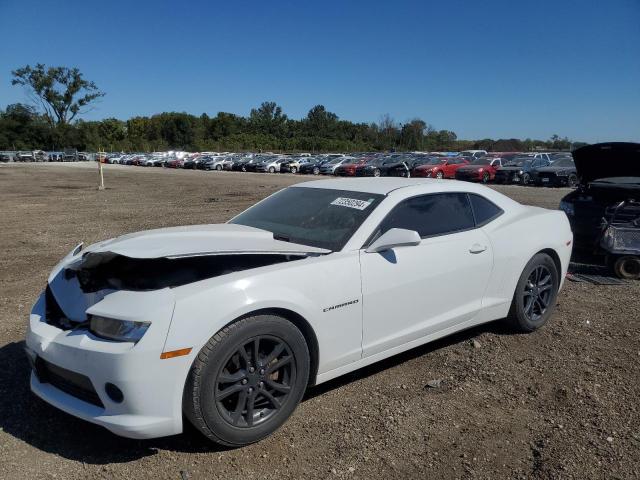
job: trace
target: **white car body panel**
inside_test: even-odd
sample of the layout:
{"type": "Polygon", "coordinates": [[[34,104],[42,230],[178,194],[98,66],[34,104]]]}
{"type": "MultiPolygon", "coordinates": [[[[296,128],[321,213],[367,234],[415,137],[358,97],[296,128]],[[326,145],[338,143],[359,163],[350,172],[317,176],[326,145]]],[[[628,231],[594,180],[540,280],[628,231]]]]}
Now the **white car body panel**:
{"type": "Polygon", "coordinates": [[[49,286],[65,315],[72,321],[84,321],[88,315],[151,323],[139,343],[105,341],[84,330],[66,330],[47,324],[43,294],[31,311],[26,343],[30,355],[88,377],[105,408],[84,402],[31,376],[31,389],[44,400],[65,411],[127,437],[149,438],[182,432],[182,391],[195,356],[214,334],[238,318],[263,310],[302,319],[313,333],[309,341],[318,345],[314,383],[321,383],[390,356],[466,328],[506,316],[518,278],[530,257],[543,250],[552,250],[559,259],[561,279],[565,276],[571,251],[572,235],[564,212],[524,206],[484,186],[463,182],[389,177],[327,180],[303,183],[289,188],[326,188],[386,195],[339,252],[277,240],[263,230],[232,224],[168,228],[127,235],[73,251],[56,266],[49,277],[49,286]],[[216,255],[291,255],[297,259],[221,275],[169,288],[148,291],[104,290],[83,294],[76,279],[64,276],[65,270],[81,261],[86,254],[119,255],[134,259],[179,258],[216,255]],[[483,226],[461,232],[422,239],[418,245],[398,247],[381,253],[366,253],[367,240],[389,211],[402,200],[418,195],[442,192],[467,192],[480,194],[503,209],[505,213],[483,226]],[[112,402],[104,391],[105,382],[114,382],[125,393],[123,403],[112,402]],[[191,348],[190,354],[161,361],[160,353],[191,348]]]}

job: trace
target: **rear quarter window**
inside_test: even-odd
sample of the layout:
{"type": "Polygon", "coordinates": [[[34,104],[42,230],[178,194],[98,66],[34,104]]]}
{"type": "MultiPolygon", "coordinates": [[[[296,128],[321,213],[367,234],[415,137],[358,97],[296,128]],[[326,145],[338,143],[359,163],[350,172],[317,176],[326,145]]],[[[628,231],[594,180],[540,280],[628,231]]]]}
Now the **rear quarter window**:
{"type": "Polygon", "coordinates": [[[477,194],[471,194],[470,192],[469,197],[475,219],[476,226],[482,226],[490,222],[504,213],[502,209],[489,200],[482,196],[477,194]]]}

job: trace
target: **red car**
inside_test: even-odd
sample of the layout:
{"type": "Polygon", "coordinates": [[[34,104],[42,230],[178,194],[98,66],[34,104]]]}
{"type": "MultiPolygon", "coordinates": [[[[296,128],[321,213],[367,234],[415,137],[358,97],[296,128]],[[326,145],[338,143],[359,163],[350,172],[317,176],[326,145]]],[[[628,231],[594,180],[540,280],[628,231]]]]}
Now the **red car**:
{"type": "Polygon", "coordinates": [[[484,183],[494,180],[497,169],[502,166],[502,159],[499,157],[486,157],[477,159],[467,165],[461,166],[455,173],[456,180],[473,181],[478,181],[484,183]]]}
{"type": "Polygon", "coordinates": [[[411,176],[416,177],[425,177],[442,179],[443,178],[455,178],[455,174],[458,169],[463,166],[469,164],[469,159],[462,157],[440,157],[442,158],[433,159],[433,163],[429,162],[429,163],[418,166],[411,171],[411,176]]]}
{"type": "Polygon", "coordinates": [[[360,166],[365,165],[371,158],[362,158],[360,159],[355,159],[351,162],[348,163],[344,163],[335,169],[334,175],[339,176],[356,176],[356,168],[360,166]]]}
{"type": "Polygon", "coordinates": [[[184,159],[174,158],[166,162],[165,166],[169,168],[182,168],[184,163],[184,159]]]}

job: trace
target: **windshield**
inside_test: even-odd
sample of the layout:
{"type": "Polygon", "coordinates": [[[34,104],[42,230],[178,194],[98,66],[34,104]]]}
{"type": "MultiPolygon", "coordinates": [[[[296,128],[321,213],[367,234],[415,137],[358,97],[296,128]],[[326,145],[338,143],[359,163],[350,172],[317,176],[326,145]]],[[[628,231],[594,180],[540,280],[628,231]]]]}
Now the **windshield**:
{"type": "Polygon", "coordinates": [[[349,239],[384,197],[383,195],[350,191],[319,188],[289,187],[273,195],[234,218],[229,222],[258,228],[272,232],[277,239],[336,251],[341,250],[349,239]]]}
{"type": "Polygon", "coordinates": [[[572,159],[564,158],[566,159],[561,159],[554,162],[552,166],[555,167],[575,167],[574,161],[572,159]]]}
{"type": "Polygon", "coordinates": [[[444,162],[445,160],[444,158],[438,157],[433,157],[422,163],[424,165],[436,165],[444,162]]]}
{"type": "Polygon", "coordinates": [[[518,158],[515,158],[507,161],[506,164],[502,164],[505,166],[522,166],[526,164],[530,164],[532,160],[531,158],[527,157],[522,157],[518,158]]]}
{"type": "Polygon", "coordinates": [[[490,160],[492,159],[486,158],[479,158],[470,163],[472,164],[470,165],[490,165],[490,160]]]}
{"type": "Polygon", "coordinates": [[[340,157],[338,158],[334,158],[327,162],[328,165],[332,165],[340,162],[344,159],[340,157]]]}

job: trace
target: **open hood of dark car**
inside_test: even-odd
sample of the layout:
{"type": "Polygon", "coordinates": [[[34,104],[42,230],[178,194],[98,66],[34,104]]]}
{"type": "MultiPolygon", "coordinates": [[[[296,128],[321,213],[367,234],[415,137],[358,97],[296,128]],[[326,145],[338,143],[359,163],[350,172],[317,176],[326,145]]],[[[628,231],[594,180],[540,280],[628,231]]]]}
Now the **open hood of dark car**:
{"type": "Polygon", "coordinates": [[[590,145],[577,149],[573,151],[573,156],[576,166],[579,179],[582,184],[586,184],[596,179],[610,177],[640,177],[640,143],[611,142],[590,145]]]}

